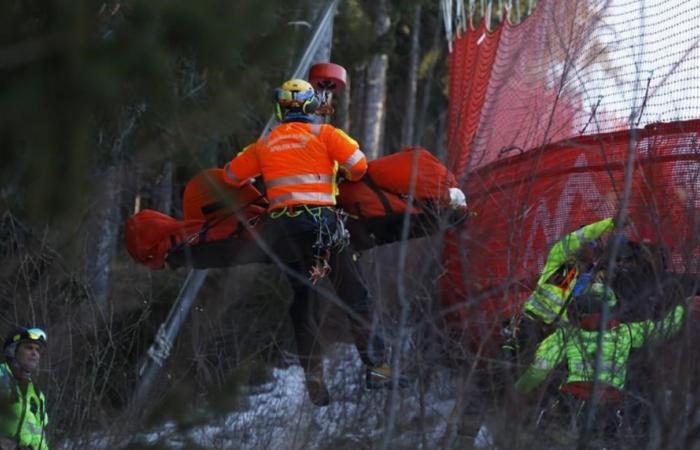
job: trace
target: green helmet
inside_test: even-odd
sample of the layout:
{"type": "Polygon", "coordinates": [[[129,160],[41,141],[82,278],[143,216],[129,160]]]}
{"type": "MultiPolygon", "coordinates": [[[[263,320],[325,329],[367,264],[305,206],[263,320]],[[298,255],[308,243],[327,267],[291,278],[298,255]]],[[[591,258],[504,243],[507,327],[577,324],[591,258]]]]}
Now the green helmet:
{"type": "Polygon", "coordinates": [[[18,327],[10,331],[5,340],[4,345],[4,356],[9,359],[14,359],[15,357],[17,347],[20,343],[29,342],[37,343],[43,347],[46,345],[47,340],[47,336],[46,332],[39,328],[34,327],[32,328],[18,327]]]}

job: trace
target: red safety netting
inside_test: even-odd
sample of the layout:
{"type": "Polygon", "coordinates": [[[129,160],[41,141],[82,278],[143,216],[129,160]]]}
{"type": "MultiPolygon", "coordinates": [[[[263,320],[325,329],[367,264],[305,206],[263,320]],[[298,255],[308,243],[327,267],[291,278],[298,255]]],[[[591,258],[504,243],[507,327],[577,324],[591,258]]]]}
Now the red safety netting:
{"type": "Polygon", "coordinates": [[[700,18],[700,2],[683,2],[670,9],[667,1],[607,0],[578,0],[566,1],[540,0],[530,17],[517,26],[506,23],[489,32],[482,25],[455,40],[449,62],[450,76],[450,99],[448,134],[448,160],[456,176],[463,177],[466,172],[512,154],[573,136],[606,132],[629,128],[630,116],[634,127],[663,121],[686,120],[700,117],[700,35],[697,29],[700,18]]]}
{"type": "Polygon", "coordinates": [[[449,151],[447,164],[456,175],[463,174],[466,169],[468,154],[480,121],[480,113],[486,97],[486,92],[501,33],[501,26],[493,32],[487,32],[484,22],[475,30],[468,30],[465,35],[457,41],[449,60],[450,91],[448,135],[448,142],[452,143],[449,151]]]}
{"type": "Polygon", "coordinates": [[[670,251],[673,270],[698,273],[700,253],[695,230],[700,216],[700,75],[700,2],[683,2],[670,9],[666,1],[608,0],[540,0],[532,14],[519,25],[506,23],[489,32],[483,25],[467,31],[455,40],[449,62],[450,101],[448,123],[448,165],[466,192],[471,209],[476,213],[461,231],[448,237],[446,248],[447,275],[443,278],[443,303],[452,323],[462,328],[499,322],[519,307],[530,292],[550,245],[569,230],[616,213],[624,184],[624,168],[629,145],[635,150],[630,213],[636,226],[625,231],[632,238],[662,244],[670,251]]]}
{"type": "Polygon", "coordinates": [[[447,273],[443,280],[443,298],[449,317],[459,326],[490,325],[512,315],[530,292],[550,245],[560,237],[584,224],[615,214],[624,189],[625,168],[630,142],[634,142],[635,156],[629,209],[631,224],[624,233],[633,240],[660,243],[670,252],[673,271],[698,273],[700,266],[700,237],[696,231],[700,218],[700,120],[652,125],[640,130],[585,136],[554,144],[491,164],[470,175],[466,184],[471,210],[477,214],[469,220],[464,229],[448,238],[446,255],[447,273]]]}

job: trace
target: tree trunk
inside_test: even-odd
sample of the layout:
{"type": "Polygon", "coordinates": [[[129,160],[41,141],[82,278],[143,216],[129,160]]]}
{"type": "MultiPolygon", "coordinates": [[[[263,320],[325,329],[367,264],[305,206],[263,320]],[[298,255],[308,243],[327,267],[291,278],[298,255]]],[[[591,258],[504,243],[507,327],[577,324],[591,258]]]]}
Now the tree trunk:
{"type": "MultiPolygon", "coordinates": [[[[421,102],[416,125],[415,142],[419,145],[423,145],[423,139],[425,132],[429,105],[432,96],[433,82],[437,58],[435,57],[429,68],[426,79],[421,90],[421,102]]],[[[430,53],[435,52],[440,52],[442,43],[440,38],[441,34],[440,27],[436,27],[435,26],[431,44],[430,53]]]]}
{"type": "Polygon", "coordinates": [[[120,165],[116,164],[107,169],[103,177],[104,190],[98,201],[98,211],[96,215],[95,238],[94,252],[88,252],[87,271],[88,278],[96,305],[99,311],[106,314],[108,305],[108,295],[110,288],[111,261],[115,253],[118,234],[119,224],[121,222],[120,207],[122,184],[122,173],[120,165]]]}
{"type": "Polygon", "coordinates": [[[434,151],[436,157],[444,163],[447,160],[446,143],[447,111],[441,111],[438,117],[437,131],[436,131],[434,151]]]}
{"type": "Polygon", "coordinates": [[[420,48],[420,30],[421,8],[420,4],[415,6],[414,17],[412,29],[412,35],[407,87],[407,104],[406,104],[402,130],[402,145],[414,145],[414,132],[416,109],[417,83],[418,68],[420,48]]]}
{"type": "Polygon", "coordinates": [[[98,210],[95,216],[94,235],[90,241],[87,253],[86,269],[88,282],[99,311],[104,314],[108,311],[111,274],[111,262],[116,252],[118,238],[122,220],[121,211],[121,199],[123,175],[123,160],[126,143],[136,129],[137,121],[145,110],[145,105],[139,105],[124,112],[125,118],[119,127],[109,148],[110,161],[109,165],[104,171],[100,183],[104,188],[103,194],[98,196],[98,210]]]}
{"type": "Polygon", "coordinates": [[[350,109],[349,128],[351,136],[360,140],[360,146],[364,151],[366,148],[364,141],[364,123],[365,101],[365,95],[366,91],[365,86],[365,67],[353,68],[350,77],[351,84],[350,97],[350,109]]]}
{"type": "MultiPolygon", "coordinates": [[[[388,54],[379,52],[372,57],[367,69],[366,86],[366,95],[363,133],[361,144],[369,160],[375,159],[382,154],[381,148],[384,130],[386,89],[386,80],[388,65],[388,54]]],[[[378,0],[375,5],[374,32],[379,39],[388,32],[390,25],[387,0],[378,0]]]]}
{"type": "Polygon", "coordinates": [[[156,210],[168,215],[172,215],[173,197],[173,178],[174,166],[172,160],[169,159],[164,162],[162,171],[155,189],[154,207],[156,210]]]}
{"type": "MultiPolygon", "coordinates": [[[[319,63],[330,62],[332,46],[333,28],[333,21],[331,20],[326,33],[323,34],[322,39],[317,50],[314,55],[312,60],[312,64],[319,63]]],[[[315,20],[313,21],[318,22],[318,19],[323,12],[326,6],[326,1],[317,2],[315,20]]]]}
{"type": "Polygon", "coordinates": [[[338,98],[335,116],[335,122],[338,127],[349,132],[351,125],[350,117],[351,89],[351,77],[347,76],[346,87],[337,94],[338,98]]]}

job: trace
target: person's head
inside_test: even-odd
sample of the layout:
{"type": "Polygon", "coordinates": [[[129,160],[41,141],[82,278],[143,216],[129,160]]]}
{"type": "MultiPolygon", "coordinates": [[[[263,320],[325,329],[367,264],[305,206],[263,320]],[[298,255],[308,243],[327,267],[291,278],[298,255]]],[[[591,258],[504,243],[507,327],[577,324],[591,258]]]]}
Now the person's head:
{"type": "Polygon", "coordinates": [[[619,236],[608,239],[601,254],[599,267],[603,268],[607,268],[614,250],[615,250],[615,259],[614,263],[615,275],[627,273],[635,271],[639,265],[639,258],[640,252],[638,243],[631,241],[624,235],[619,236]]]}
{"type": "Polygon", "coordinates": [[[320,105],[320,101],[312,85],[306,81],[301,79],[291,79],[283,83],[280,87],[275,90],[275,112],[276,118],[280,121],[292,121],[313,122],[313,115],[320,105]]]}
{"type": "Polygon", "coordinates": [[[596,323],[606,306],[609,314],[612,312],[618,304],[617,297],[610,286],[603,283],[595,282],[586,289],[583,294],[571,300],[568,310],[569,319],[574,323],[582,323],[590,321],[596,323]]]}
{"type": "Polygon", "coordinates": [[[633,271],[638,265],[638,244],[626,240],[619,245],[616,261],[616,271],[625,273],[633,271]]]}
{"type": "Polygon", "coordinates": [[[41,328],[31,328],[19,327],[12,330],[7,336],[4,345],[4,353],[7,360],[11,365],[15,366],[25,373],[35,373],[39,367],[41,352],[45,346],[47,341],[47,335],[41,328]]]}
{"type": "Polygon", "coordinates": [[[584,243],[575,254],[575,259],[577,264],[582,267],[587,267],[591,265],[599,258],[601,251],[601,241],[598,239],[592,241],[584,243]]]}
{"type": "Polygon", "coordinates": [[[625,273],[637,273],[643,276],[652,276],[655,274],[659,274],[668,270],[667,263],[668,259],[664,249],[661,245],[647,241],[637,242],[639,241],[626,240],[620,247],[616,260],[618,271],[625,273]]]}

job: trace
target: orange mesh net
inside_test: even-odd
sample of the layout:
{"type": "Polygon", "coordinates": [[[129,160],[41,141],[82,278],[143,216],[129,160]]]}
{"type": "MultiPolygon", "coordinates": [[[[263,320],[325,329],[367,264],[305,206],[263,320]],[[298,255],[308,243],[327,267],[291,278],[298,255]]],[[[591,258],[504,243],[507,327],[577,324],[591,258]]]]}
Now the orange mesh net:
{"type": "Polygon", "coordinates": [[[634,127],[642,127],[656,122],[694,119],[700,117],[700,34],[696,26],[700,21],[700,2],[683,2],[671,9],[666,1],[608,0],[580,0],[566,1],[541,0],[530,16],[517,26],[506,23],[488,32],[483,24],[455,40],[449,61],[450,99],[448,127],[448,150],[450,166],[457,177],[464,177],[466,172],[517,152],[574,136],[629,129],[630,117],[634,127]]]}
{"type": "Polygon", "coordinates": [[[631,160],[632,174],[628,210],[633,224],[625,231],[630,239],[660,243],[670,254],[670,270],[698,273],[700,256],[697,233],[700,216],[700,76],[700,33],[693,24],[700,23],[700,3],[684,2],[673,10],[661,1],[560,1],[540,0],[532,15],[519,25],[504,24],[488,32],[483,25],[456,38],[449,61],[450,99],[448,126],[448,165],[466,192],[471,210],[477,213],[462,229],[448,237],[446,248],[447,275],[443,279],[443,301],[446,313],[460,327],[479,322],[492,324],[517,310],[531,290],[551,244],[563,235],[584,224],[616,214],[624,192],[626,164],[631,160]]]}

